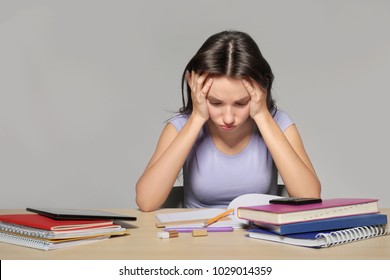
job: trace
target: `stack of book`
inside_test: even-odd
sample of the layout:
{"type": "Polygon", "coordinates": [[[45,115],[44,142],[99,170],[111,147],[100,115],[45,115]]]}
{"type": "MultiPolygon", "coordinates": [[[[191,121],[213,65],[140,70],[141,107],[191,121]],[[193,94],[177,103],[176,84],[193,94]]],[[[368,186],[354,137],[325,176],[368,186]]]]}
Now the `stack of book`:
{"type": "Polygon", "coordinates": [[[238,218],[249,220],[250,224],[248,231],[248,237],[294,245],[316,248],[327,247],[384,235],[389,234],[389,229],[387,223],[387,216],[379,212],[378,199],[334,198],[336,199],[326,199],[321,202],[303,205],[292,205],[272,204],[244,207],[238,207],[237,212],[238,218]]]}
{"type": "Polygon", "coordinates": [[[79,217],[76,219],[69,218],[65,219],[54,219],[35,213],[25,213],[23,214],[10,214],[0,215],[0,242],[38,249],[43,250],[50,250],[94,242],[107,239],[113,236],[125,235],[129,234],[128,230],[110,219],[90,219],[79,217]]]}

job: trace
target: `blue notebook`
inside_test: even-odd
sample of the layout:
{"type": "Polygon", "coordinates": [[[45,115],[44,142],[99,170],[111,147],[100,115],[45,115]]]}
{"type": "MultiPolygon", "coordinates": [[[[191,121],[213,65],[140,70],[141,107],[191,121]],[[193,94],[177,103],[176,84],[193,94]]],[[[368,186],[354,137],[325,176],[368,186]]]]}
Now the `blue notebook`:
{"type": "Polygon", "coordinates": [[[318,220],[288,224],[278,225],[271,224],[258,222],[254,222],[253,225],[258,226],[271,231],[278,234],[282,235],[298,233],[317,231],[330,230],[342,229],[355,227],[376,225],[387,224],[387,215],[383,214],[379,214],[369,214],[350,216],[318,220]]]}
{"type": "Polygon", "coordinates": [[[387,224],[381,225],[357,227],[334,231],[325,231],[301,233],[296,234],[280,235],[270,231],[258,228],[253,228],[248,230],[248,237],[253,238],[299,246],[315,248],[320,248],[333,246],[361,240],[389,234],[389,229],[387,224]]]}

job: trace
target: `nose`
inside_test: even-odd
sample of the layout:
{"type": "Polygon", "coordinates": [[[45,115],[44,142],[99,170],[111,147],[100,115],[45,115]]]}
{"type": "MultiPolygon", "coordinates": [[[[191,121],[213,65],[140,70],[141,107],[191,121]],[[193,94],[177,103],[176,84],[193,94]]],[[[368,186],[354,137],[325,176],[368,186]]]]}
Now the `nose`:
{"type": "Polygon", "coordinates": [[[225,125],[233,125],[234,123],[234,114],[232,108],[228,106],[225,111],[223,117],[223,121],[225,125]]]}

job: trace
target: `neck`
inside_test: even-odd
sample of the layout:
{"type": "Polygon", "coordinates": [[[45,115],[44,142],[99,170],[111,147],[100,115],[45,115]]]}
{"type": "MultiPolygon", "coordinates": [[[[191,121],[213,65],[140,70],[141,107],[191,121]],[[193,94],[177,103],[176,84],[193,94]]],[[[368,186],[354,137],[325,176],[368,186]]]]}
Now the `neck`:
{"type": "Polygon", "coordinates": [[[253,120],[249,118],[244,124],[235,131],[228,132],[224,132],[219,129],[213,122],[209,120],[207,124],[209,128],[210,134],[213,140],[217,147],[223,146],[231,152],[227,151],[225,152],[230,153],[236,153],[238,152],[247,145],[252,134],[254,124],[253,120]]]}

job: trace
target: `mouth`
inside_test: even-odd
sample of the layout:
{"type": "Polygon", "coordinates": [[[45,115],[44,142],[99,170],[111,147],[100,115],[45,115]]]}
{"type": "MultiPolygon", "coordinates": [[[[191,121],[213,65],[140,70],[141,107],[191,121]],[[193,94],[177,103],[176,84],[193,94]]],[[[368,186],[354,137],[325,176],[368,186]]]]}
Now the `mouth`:
{"type": "Polygon", "coordinates": [[[233,125],[222,125],[220,126],[223,131],[230,131],[234,129],[236,127],[233,125]]]}

